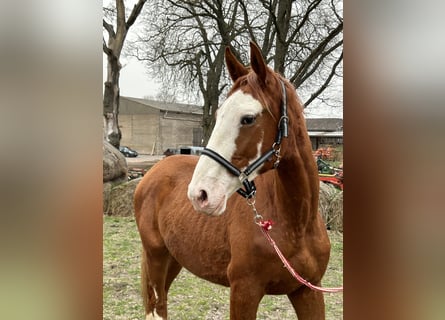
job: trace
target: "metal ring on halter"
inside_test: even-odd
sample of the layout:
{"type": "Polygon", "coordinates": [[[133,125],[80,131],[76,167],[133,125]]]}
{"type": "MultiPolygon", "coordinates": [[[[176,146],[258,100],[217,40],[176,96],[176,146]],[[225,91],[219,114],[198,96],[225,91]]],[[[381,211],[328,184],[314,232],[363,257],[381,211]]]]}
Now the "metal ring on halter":
{"type": "Polygon", "coordinates": [[[281,150],[281,144],[277,144],[276,141],[274,144],[273,142],[272,149],[273,149],[275,154],[279,153],[277,154],[279,154],[281,150]]]}

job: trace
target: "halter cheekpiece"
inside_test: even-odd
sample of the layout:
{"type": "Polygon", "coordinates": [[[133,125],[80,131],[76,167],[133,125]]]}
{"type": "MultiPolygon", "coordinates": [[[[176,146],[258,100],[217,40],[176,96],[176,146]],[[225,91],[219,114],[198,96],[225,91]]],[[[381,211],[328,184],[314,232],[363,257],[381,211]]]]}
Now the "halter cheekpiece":
{"type": "Polygon", "coordinates": [[[246,199],[254,197],[256,192],[256,188],[254,182],[249,180],[248,177],[253,171],[270,159],[273,154],[276,158],[274,165],[275,169],[278,165],[281,157],[280,152],[281,142],[282,138],[288,136],[288,125],[289,119],[287,113],[287,96],[284,82],[280,79],[282,93],[281,116],[278,123],[278,131],[277,136],[270,150],[265,153],[242,171],[237,168],[233,164],[218,153],[208,148],[204,148],[201,154],[208,156],[227,169],[232,174],[238,177],[244,189],[240,188],[236,191],[246,199]]]}

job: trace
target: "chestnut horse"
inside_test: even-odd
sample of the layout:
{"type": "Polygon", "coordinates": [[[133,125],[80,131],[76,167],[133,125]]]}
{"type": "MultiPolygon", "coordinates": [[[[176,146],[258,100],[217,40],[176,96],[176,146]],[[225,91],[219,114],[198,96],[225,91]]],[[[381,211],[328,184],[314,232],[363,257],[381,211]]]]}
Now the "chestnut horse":
{"type": "Polygon", "coordinates": [[[267,66],[257,46],[251,42],[251,68],[244,67],[227,48],[225,57],[227,68],[234,83],[225,101],[218,109],[215,126],[204,153],[200,157],[176,155],[165,158],[150,169],[136,188],[134,200],[137,224],[143,245],[142,264],[142,292],[147,319],[167,319],[167,296],[170,286],[183,266],[198,277],[230,288],[230,319],[255,319],[259,304],[265,294],[287,295],[300,320],[325,318],[325,308],[322,293],[314,291],[295,280],[286,269],[254,221],[254,214],[250,205],[255,198],[255,206],[264,218],[274,220],[274,226],[269,233],[295,270],[312,284],[319,285],[327,267],[330,250],[330,244],[324,224],[318,210],[319,184],[318,173],[302,113],[302,105],[290,83],[267,66]],[[248,204],[243,197],[233,194],[238,190],[250,199],[248,204]]]}

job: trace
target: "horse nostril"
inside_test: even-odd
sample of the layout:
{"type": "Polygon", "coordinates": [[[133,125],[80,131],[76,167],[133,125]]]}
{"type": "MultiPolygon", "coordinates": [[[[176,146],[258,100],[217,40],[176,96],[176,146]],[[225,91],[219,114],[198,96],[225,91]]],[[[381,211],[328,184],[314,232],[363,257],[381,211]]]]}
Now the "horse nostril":
{"type": "Polygon", "coordinates": [[[198,201],[202,203],[206,201],[208,198],[207,192],[204,190],[200,190],[199,192],[198,201]]]}

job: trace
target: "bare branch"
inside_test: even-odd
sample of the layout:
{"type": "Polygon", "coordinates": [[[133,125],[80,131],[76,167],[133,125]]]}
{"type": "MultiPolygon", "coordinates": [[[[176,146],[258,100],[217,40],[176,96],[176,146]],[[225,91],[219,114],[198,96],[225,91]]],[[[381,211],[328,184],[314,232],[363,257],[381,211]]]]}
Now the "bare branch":
{"type": "Polygon", "coordinates": [[[110,38],[111,36],[113,39],[116,35],[115,33],[112,25],[105,21],[105,19],[103,19],[103,26],[108,33],[110,38]]]}
{"type": "Polygon", "coordinates": [[[103,52],[108,55],[111,55],[112,54],[112,50],[111,49],[107,47],[105,39],[103,37],[103,52]]]}
{"type": "MultiPolygon", "coordinates": [[[[328,46],[329,42],[337,36],[343,29],[343,23],[340,23],[336,28],[332,30],[328,36],[322,41],[318,45],[309,55],[304,61],[301,65],[296,71],[292,81],[295,85],[297,87],[303,82],[302,79],[309,69],[312,63],[317,60],[318,57],[323,54],[324,50],[328,46]]],[[[343,43],[341,40],[341,44],[343,43]]]]}
{"type": "Polygon", "coordinates": [[[341,40],[335,44],[329,49],[328,50],[321,53],[308,67],[304,74],[300,77],[299,78],[297,73],[292,77],[290,78],[290,82],[292,82],[296,88],[297,87],[298,87],[310,77],[314,74],[314,72],[318,70],[325,59],[328,56],[336,50],[341,46],[343,45],[343,40],[341,40]]]}
{"type": "Polygon", "coordinates": [[[343,19],[337,12],[336,7],[334,3],[334,0],[331,0],[331,7],[334,13],[338,20],[339,21],[343,21],[343,19]]]}
{"type": "Polygon", "coordinates": [[[294,40],[301,31],[304,26],[307,22],[311,14],[318,6],[321,2],[321,0],[314,0],[309,6],[304,15],[296,27],[294,31],[291,35],[288,40],[288,42],[294,41],[294,40]]]}
{"type": "Polygon", "coordinates": [[[137,4],[135,4],[131,13],[126,23],[126,28],[129,29],[134,23],[141,12],[143,7],[146,2],[146,0],[139,0],[137,4]]]}
{"type": "Polygon", "coordinates": [[[304,107],[306,107],[316,98],[324,91],[325,91],[331,81],[336,73],[336,70],[338,66],[343,59],[343,50],[339,57],[334,64],[329,75],[326,79],[324,83],[320,86],[318,90],[311,94],[310,98],[304,103],[304,107]]]}

